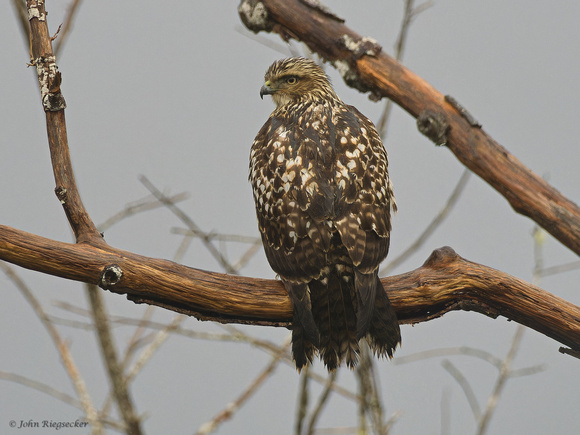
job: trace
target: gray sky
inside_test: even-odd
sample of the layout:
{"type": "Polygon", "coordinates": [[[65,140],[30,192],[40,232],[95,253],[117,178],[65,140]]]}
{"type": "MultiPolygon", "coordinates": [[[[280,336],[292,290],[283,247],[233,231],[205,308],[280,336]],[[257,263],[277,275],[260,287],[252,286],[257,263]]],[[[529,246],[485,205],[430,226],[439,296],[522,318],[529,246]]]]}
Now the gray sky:
{"type": "MultiPolygon", "coordinates": [[[[97,224],[148,192],[136,178],[142,173],[160,188],[175,193],[188,190],[190,198],[180,205],[204,230],[258,236],[247,172],[249,149],[254,137],[274,106],[271,101],[258,98],[264,71],[273,60],[287,56],[248,37],[237,16],[237,2],[141,2],[84,1],[58,64],[62,73],[68,131],[73,163],[83,201],[97,224]]],[[[412,25],[403,63],[444,93],[452,95],[476,117],[491,136],[572,200],[580,199],[580,180],[577,129],[580,63],[580,3],[537,1],[522,2],[437,0],[412,25]]],[[[1,223],[57,240],[72,241],[69,226],[55,195],[44,121],[33,69],[27,69],[28,52],[8,1],[0,18],[0,44],[2,51],[0,98],[0,143],[1,223]]],[[[230,402],[270,360],[267,354],[245,345],[173,337],[164,345],[132,386],[138,412],[149,414],[144,427],[148,433],[191,433],[230,402]]],[[[533,222],[513,212],[505,199],[477,177],[472,176],[459,204],[428,243],[394,273],[400,273],[420,266],[433,249],[449,244],[463,257],[531,281],[533,265],[533,222]]],[[[580,430],[578,361],[558,353],[559,343],[528,329],[514,364],[516,368],[546,363],[547,370],[537,375],[509,380],[488,433],[574,433],[580,430]]],[[[399,210],[394,222],[390,257],[402,252],[427,225],[446,200],[464,168],[446,148],[436,147],[416,130],[415,120],[398,108],[394,109],[386,142],[399,210]]],[[[460,387],[441,366],[442,357],[404,365],[377,362],[387,414],[403,411],[392,433],[440,433],[442,399],[449,401],[451,434],[473,433],[474,419],[460,387]]],[[[74,394],[51,341],[19,292],[5,276],[0,274],[0,349],[0,370],[18,373],[74,394]]],[[[402,326],[403,344],[397,357],[436,348],[471,346],[504,358],[516,328],[514,323],[461,311],[418,326],[402,326]]],[[[281,365],[263,389],[217,432],[221,434],[291,432],[299,377],[291,366],[281,365]]],[[[165,209],[133,217],[106,232],[106,241],[115,247],[154,257],[172,258],[182,239],[169,230],[181,224],[165,209]]],[[[29,388],[0,380],[0,432],[26,434],[26,430],[8,430],[9,420],[75,420],[79,411],[29,388]]],[[[391,54],[402,15],[402,1],[342,1],[325,2],[357,32],[376,39],[391,54]]],[[[102,404],[108,388],[93,333],[64,326],[59,329],[68,341],[95,403],[102,404]]],[[[55,307],[55,300],[86,307],[83,285],[17,269],[50,314],[74,320],[84,319],[55,307]]],[[[468,378],[483,409],[496,380],[496,369],[479,359],[454,355],[449,358],[468,378]]],[[[348,400],[335,396],[323,412],[321,427],[356,425],[357,409],[348,400]]],[[[580,271],[545,277],[539,286],[578,305],[580,271]]],[[[383,107],[344,85],[335,70],[327,68],[339,95],[376,122],[383,107]]],[[[546,266],[576,261],[578,257],[547,235],[544,248],[546,266]]],[[[222,270],[197,241],[182,260],[185,265],[211,270],[222,270]]],[[[139,317],[146,308],[106,292],[106,301],[111,314],[139,317]]],[[[241,273],[249,276],[274,277],[261,251],[241,273]]],[[[285,329],[246,327],[254,335],[281,343],[288,334],[285,329]]],[[[53,33],[63,18],[64,2],[48,2],[50,28],[53,33]]],[[[187,319],[185,327],[201,331],[222,331],[218,325],[187,319]]],[[[133,333],[133,328],[119,327],[114,331],[120,348],[133,333]]],[[[354,375],[345,369],[339,373],[340,383],[355,389],[354,375]]],[[[157,309],[153,319],[169,322],[174,313],[157,309]]],[[[233,258],[242,250],[234,245],[229,249],[233,258]]],[[[281,45],[278,37],[262,36],[281,45]]]]}

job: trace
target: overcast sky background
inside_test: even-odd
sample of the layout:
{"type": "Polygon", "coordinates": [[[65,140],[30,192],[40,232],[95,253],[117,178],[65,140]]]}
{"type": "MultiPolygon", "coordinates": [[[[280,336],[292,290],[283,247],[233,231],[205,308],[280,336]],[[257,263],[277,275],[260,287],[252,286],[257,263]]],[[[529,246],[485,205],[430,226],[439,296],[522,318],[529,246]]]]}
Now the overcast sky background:
{"type": "MultiPolygon", "coordinates": [[[[253,202],[247,176],[249,150],[253,138],[273,108],[271,100],[258,98],[264,72],[273,60],[286,56],[248,36],[237,15],[238,1],[157,2],[84,1],[58,63],[62,73],[69,141],[76,177],[85,206],[97,224],[148,193],[137,178],[142,173],[162,190],[191,193],[181,206],[203,230],[258,236],[253,202]]],[[[580,201],[580,156],[578,144],[578,102],[580,98],[580,3],[576,1],[437,1],[412,24],[403,63],[445,94],[452,95],[473,114],[491,136],[570,199],[580,201]]],[[[0,101],[0,180],[1,186],[0,223],[56,240],[72,241],[68,222],[55,195],[44,121],[34,69],[27,68],[28,54],[10,2],[5,2],[0,15],[0,101]]],[[[138,412],[148,414],[144,427],[147,433],[191,433],[225,407],[269,363],[270,355],[246,345],[171,337],[131,386],[138,412]]],[[[580,361],[558,353],[559,343],[528,329],[514,363],[515,368],[544,364],[548,368],[540,374],[509,380],[490,425],[489,434],[577,433],[580,429],[580,361]]],[[[477,177],[472,176],[457,207],[425,246],[393,273],[400,273],[419,267],[434,249],[448,244],[464,257],[530,281],[534,264],[531,220],[514,213],[505,199],[477,177]]],[[[392,116],[386,144],[399,212],[394,219],[390,257],[398,255],[420,234],[447,199],[464,168],[445,147],[436,147],[416,130],[415,120],[396,106],[392,116]]],[[[451,434],[474,433],[474,419],[461,388],[442,367],[442,357],[404,365],[383,361],[377,363],[387,415],[402,411],[393,434],[440,434],[442,400],[449,402],[451,434]]],[[[0,370],[32,378],[74,395],[55,348],[25,299],[2,273],[0,277],[0,370]]],[[[403,343],[397,357],[431,349],[464,346],[479,348],[503,359],[518,325],[503,318],[494,320],[476,313],[454,312],[431,322],[402,327],[403,343]]],[[[283,364],[255,397],[218,430],[219,434],[292,433],[299,377],[291,366],[283,364]]],[[[180,223],[167,209],[158,209],[122,222],[106,232],[106,241],[113,246],[152,257],[172,259],[182,239],[169,231],[180,223]]],[[[0,433],[37,434],[38,430],[10,430],[9,420],[75,420],[81,412],[30,388],[0,380],[0,433]]],[[[359,34],[373,37],[392,54],[403,11],[403,1],[329,1],[324,2],[359,34]]],[[[93,333],[60,326],[97,406],[102,403],[109,389],[93,333]]],[[[51,314],[75,320],[84,320],[53,305],[56,300],[87,307],[83,285],[20,269],[16,269],[51,314]]],[[[498,373],[491,365],[473,357],[453,355],[450,359],[470,382],[483,410],[498,373]]],[[[580,270],[543,278],[540,287],[580,305],[580,270]]],[[[345,85],[330,65],[327,69],[341,98],[377,122],[383,107],[345,85]]],[[[323,413],[321,427],[357,425],[357,407],[339,396],[332,398],[323,413]]],[[[219,264],[196,241],[181,262],[192,267],[221,271],[219,264]]],[[[546,266],[577,261],[577,256],[547,235],[544,248],[546,266]]],[[[145,308],[105,291],[110,314],[139,317],[145,308]]],[[[252,277],[274,277],[261,251],[241,273],[252,277]]],[[[281,343],[290,332],[281,328],[245,327],[246,332],[281,343]]],[[[68,1],[48,1],[50,32],[61,24],[68,1]]],[[[221,332],[220,326],[191,318],[184,325],[194,330],[221,332]]],[[[120,326],[115,329],[118,347],[123,348],[134,329],[120,326]]],[[[355,389],[354,374],[342,369],[340,384],[355,389]]],[[[169,322],[174,313],[157,308],[154,319],[169,322]]],[[[283,45],[277,36],[261,35],[266,40],[283,45]]],[[[232,259],[242,250],[231,246],[232,259]]],[[[314,370],[324,373],[319,361],[314,370]]]]}

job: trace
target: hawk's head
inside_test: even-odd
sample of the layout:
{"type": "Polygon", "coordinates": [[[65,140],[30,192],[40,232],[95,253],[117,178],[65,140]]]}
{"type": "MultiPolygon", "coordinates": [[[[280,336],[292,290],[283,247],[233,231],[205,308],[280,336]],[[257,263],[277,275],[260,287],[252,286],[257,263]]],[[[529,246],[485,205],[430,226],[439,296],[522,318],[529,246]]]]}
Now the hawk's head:
{"type": "Polygon", "coordinates": [[[313,61],[302,57],[294,57],[275,61],[268,69],[265,75],[265,82],[260,91],[260,96],[267,95],[271,95],[278,108],[290,102],[295,102],[308,100],[321,99],[338,98],[334,92],[327,76],[320,66],[313,61]]]}

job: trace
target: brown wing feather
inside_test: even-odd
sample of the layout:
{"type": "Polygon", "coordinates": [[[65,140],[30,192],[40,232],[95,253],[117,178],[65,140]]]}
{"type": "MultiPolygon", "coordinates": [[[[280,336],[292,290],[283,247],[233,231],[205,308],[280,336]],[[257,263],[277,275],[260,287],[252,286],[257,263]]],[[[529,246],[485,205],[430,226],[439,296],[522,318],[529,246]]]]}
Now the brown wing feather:
{"type": "Polygon", "coordinates": [[[360,338],[370,332],[370,339],[373,349],[378,353],[391,355],[394,348],[400,340],[400,335],[397,319],[377,275],[378,266],[388,254],[391,228],[390,213],[396,207],[388,172],[388,162],[386,152],[374,125],[354,107],[346,106],[337,123],[339,135],[336,140],[336,146],[340,148],[340,168],[338,184],[343,180],[345,194],[339,205],[342,213],[335,225],[354,265],[354,278],[357,303],[357,337],[360,338]],[[388,326],[387,332],[380,332],[380,326],[388,326]],[[381,314],[378,310],[387,310],[381,314]]]}
{"type": "Polygon", "coordinates": [[[344,135],[337,137],[336,144],[341,147],[341,157],[339,167],[343,168],[338,180],[339,186],[344,179],[343,184],[350,188],[351,193],[342,200],[340,207],[343,212],[335,224],[354,264],[361,271],[367,273],[376,269],[382,260],[387,256],[389,245],[389,237],[391,228],[390,217],[391,208],[394,208],[394,197],[388,175],[388,162],[386,152],[374,125],[354,107],[346,105],[348,112],[343,112],[341,127],[337,130],[344,135]]]}

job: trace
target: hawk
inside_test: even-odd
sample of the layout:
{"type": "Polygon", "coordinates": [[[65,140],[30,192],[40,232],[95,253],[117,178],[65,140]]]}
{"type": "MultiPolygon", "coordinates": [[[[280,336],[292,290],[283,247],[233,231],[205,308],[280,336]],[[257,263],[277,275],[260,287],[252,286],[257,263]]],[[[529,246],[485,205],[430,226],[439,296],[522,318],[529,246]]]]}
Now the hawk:
{"type": "Polygon", "coordinates": [[[259,228],[268,261],[283,282],[293,305],[292,338],[292,353],[298,370],[311,363],[316,350],[329,370],[336,369],[344,360],[351,369],[358,363],[359,340],[365,337],[376,355],[392,357],[394,349],[400,342],[400,331],[396,315],[378,277],[378,266],[388,253],[391,226],[390,213],[396,206],[388,171],[387,153],[373,123],[355,108],[342,102],[333,89],[324,71],[312,60],[295,57],[276,61],[267,70],[260,96],[271,95],[276,107],[257,135],[251,148],[249,177],[253,190],[259,228]]]}

